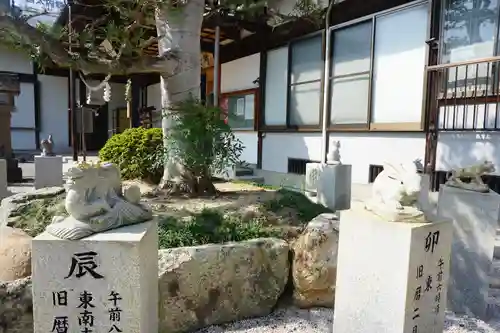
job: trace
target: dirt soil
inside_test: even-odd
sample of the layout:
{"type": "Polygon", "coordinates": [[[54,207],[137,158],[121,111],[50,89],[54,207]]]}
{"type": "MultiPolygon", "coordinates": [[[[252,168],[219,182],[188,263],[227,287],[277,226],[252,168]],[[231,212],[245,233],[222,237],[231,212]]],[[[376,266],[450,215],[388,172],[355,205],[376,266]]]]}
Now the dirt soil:
{"type": "Polygon", "coordinates": [[[279,227],[285,239],[295,238],[302,231],[305,224],[315,216],[317,208],[315,204],[309,203],[304,196],[300,205],[294,205],[294,202],[289,200],[283,205],[280,201],[285,195],[275,190],[244,183],[223,182],[214,184],[220,192],[219,196],[198,198],[180,197],[169,197],[161,195],[153,195],[154,187],[139,181],[126,181],[125,184],[133,184],[139,186],[145,202],[160,216],[172,216],[178,218],[185,218],[206,208],[219,210],[226,214],[233,214],[248,218],[261,217],[267,225],[279,227]],[[306,210],[305,214],[299,209],[306,210]]]}

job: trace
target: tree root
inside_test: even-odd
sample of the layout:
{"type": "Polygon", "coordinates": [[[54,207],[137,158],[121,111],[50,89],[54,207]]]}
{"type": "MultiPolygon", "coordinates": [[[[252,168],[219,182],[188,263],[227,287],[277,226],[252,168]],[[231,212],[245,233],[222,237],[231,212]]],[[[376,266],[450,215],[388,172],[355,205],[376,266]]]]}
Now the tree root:
{"type": "Polygon", "coordinates": [[[190,179],[186,178],[181,180],[170,180],[164,181],[159,185],[159,189],[165,191],[165,194],[169,196],[186,196],[190,197],[211,196],[216,196],[220,193],[215,187],[211,179],[203,178],[200,177],[199,179],[190,179]]]}

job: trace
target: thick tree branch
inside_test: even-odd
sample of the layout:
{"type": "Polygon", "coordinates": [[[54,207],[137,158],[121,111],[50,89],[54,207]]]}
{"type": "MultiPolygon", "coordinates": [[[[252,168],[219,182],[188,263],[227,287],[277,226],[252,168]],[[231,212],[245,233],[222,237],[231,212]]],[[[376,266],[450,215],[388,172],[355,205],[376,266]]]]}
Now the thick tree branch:
{"type": "Polygon", "coordinates": [[[123,74],[138,73],[159,72],[176,74],[180,57],[180,51],[176,50],[170,50],[160,56],[150,56],[144,55],[134,62],[106,58],[106,59],[100,57],[96,54],[92,55],[89,54],[88,59],[84,59],[76,52],[70,54],[63,43],[46,33],[30,25],[26,20],[10,16],[3,13],[0,16],[0,33],[5,34],[11,34],[19,38],[24,44],[37,47],[39,53],[45,54],[56,64],[62,67],[71,67],[76,70],[80,70],[85,73],[102,73],[123,74]]]}

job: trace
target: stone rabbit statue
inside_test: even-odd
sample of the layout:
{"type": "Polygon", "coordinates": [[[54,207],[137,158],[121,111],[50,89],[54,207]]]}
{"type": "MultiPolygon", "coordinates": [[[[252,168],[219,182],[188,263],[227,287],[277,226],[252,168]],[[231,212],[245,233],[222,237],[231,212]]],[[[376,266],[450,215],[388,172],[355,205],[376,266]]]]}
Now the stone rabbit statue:
{"type": "Polygon", "coordinates": [[[423,214],[417,207],[417,203],[422,187],[422,177],[418,174],[416,163],[402,164],[404,163],[392,164],[387,162],[383,164],[384,169],[376,178],[373,184],[372,191],[372,197],[365,208],[379,215],[383,215],[392,218],[402,218],[408,215],[414,216],[423,214]]]}
{"type": "Polygon", "coordinates": [[[54,144],[52,136],[52,134],[50,134],[47,139],[45,139],[41,140],[40,144],[42,148],[42,151],[41,156],[55,156],[54,152],[53,151],[54,144]]]}

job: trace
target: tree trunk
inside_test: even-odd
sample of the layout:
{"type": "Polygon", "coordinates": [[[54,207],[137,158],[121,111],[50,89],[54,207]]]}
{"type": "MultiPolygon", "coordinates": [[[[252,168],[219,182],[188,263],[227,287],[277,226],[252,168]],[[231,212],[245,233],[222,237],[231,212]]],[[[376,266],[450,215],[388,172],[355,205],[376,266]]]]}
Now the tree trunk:
{"type": "MultiPolygon", "coordinates": [[[[200,38],[205,4],[205,0],[187,0],[185,5],[181,0],[178,8],[169,8],[165,6],[156,10],[156,26],[159,39],[158,46],[160,55],[171,49],[180,49],[180,74],[171,77],[166,73],[161,73],[162,121],[162,128],[165,142],[174,121],[168,111],[170,105],[186,100],[190,95],[194,98],[200,99],[201,55],[200,38]]],[[[191,183],[195,180],[184,172],[180,164],[176,162],[175,157],[170,157],[165,163],[164,172],[160,187],[164,188],[172,186],[176,187],[183,183],[191,183]]]]}

